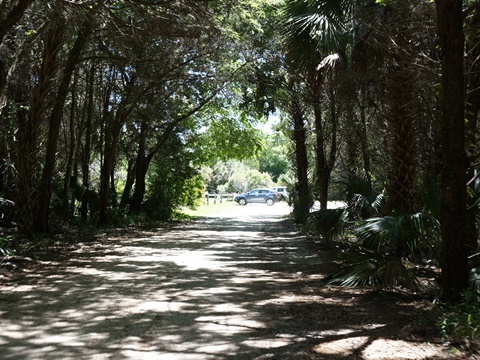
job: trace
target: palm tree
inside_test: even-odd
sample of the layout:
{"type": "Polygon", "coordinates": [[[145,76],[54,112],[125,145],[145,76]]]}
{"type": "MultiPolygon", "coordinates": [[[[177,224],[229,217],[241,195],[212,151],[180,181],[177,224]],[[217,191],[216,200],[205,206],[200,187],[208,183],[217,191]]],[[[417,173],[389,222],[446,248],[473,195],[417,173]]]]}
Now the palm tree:
{"type": "MultiPolygon", "coordinates": [[[[385,238],[390,248],[390,257],[372,257],[371,252],[378,254],[383,248],[369,246],[363,255],[355,259],[375,260],[382,269],[388,269],[386,263],[397,266],[402,257],[413,254],[415,246],[410,242],[409,229],[416,218],[420,217],[421,202],[418,193],[419,175],[418,146],[420,133],[418,128],[424,121],[419,95],[424,84],[432,85],[423,81],[416,47],[425,39],[417,21],[409,21],[416,16],[432,15],[432,7],[427,4],[420,6],[409,1],[396,3],[387,6],[377,5],[378,15],[372,23],[362,22],[362,28],[354,28],[353,16],[367,10],[360,2],[342,1],[337,2],[322,0],[288,1],[285,9],[287,30],[287,57],[304,76],[306,87],[309,91],[316,132],[316,178],[322,209],[326,209],[326,198],[329,178],[334,164],[336,150],[335,117],[330,116],[328,124],[332,130],[327,141],[325,114],[332,114],[334,110],[326,111],[324,98],[331,65],[341,64],[345,83],[349,71],[353,71],[351,58],[358,57],[371,51],[377,54],[369,59],[374,63],[377,78],[369,80],[376,83],[381,94],[379,100],[382,106],[377,117],[383,127],[385,157],[387,166],[387,202],[378,218],[373,221],[378,226],[392,225],[398,235],[385,238]],[[326,144],[330,144],[329,155],[325,150],[326,144]],[[353,49],[349,54],[346,48],[353,49]]],[[[355,78],[364,78],[351,73],[349,85],[362,91],[353,90],[348,96],[363,99],[365,89],[355,78]]],[[[364,227],[363,233],[372,231],[372,227],[364,227]]],[[[324,213],[321,218],[326,219],[333,215],[324,213]]],[[[405,275],[408,271],[399,273],[405,275]]]]}
{"type": "Polygon", "coordinates": [[[354,2],[350,1],[342,1],[338,2],[322,0],[299,1],[288,0],[284,9],[285,41],[287,60],[293,70],[303,76],[305,86],[306,98],[311,107],[314,119],[316,166],[316,190],[322,209],[326,209],[330,176],[335,164],[338,149],[337,140],[339,115],[334,89],[330,88],[328,117],[325,116],[325,98],[327,69],[340,65],[345,56],[344,46],[347,42],[345,20],[346,14],[351,13],[354,2]]]}

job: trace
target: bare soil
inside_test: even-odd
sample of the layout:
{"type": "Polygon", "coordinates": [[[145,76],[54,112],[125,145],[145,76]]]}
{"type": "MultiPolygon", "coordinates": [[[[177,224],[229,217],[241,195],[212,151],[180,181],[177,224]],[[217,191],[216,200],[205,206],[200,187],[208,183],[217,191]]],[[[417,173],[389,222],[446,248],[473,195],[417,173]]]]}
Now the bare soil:
{"type": "Polygon", "coordinates": [[[415,294],[366,288],[345,288],[326,286],[322,280],[334,257],[333,251],[323,250],[296,231],[291,221],[283,217],[290,210],[284,203],[268,207],[260,203],[242,207],[232,204],[232,210],[217,216],[122,236],[106,236],[94,243],[81,246],[68,256],[35,262],[10,272],[4,265],[0,280],[0,359],[327,359],[476,359],[474,355],[467,355],[447,350],[428,321],[428,302],[415,294]]]}

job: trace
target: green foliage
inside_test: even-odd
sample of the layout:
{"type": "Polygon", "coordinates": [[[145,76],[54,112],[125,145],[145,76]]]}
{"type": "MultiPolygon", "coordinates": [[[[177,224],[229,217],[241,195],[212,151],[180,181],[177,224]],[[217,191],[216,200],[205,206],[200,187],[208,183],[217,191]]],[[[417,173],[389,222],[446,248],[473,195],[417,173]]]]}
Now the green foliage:
{"type": "Polygon", "coordinates": [[[358,193],[353,196],[351,202],[350,207],[352,215],[356,218],[365,219],[369,218],[373,216],[379,215],[386,202],[386,197],[382,194],[375,194],[365,195],[358,193]]]}
{"type": "Polygon", "coordinates": [[[385,205],[387,198],[383,193],[379,193],[373,190],[370,181],[363,177],[354,177],[353,179],[349,179],[345,187],[345,191],[347,194],[347,199],[349,203],[350,217],[353,219],[366,219],[373,216],[378,216],[385,205]]]}
{"type": "MultiPolygon", "coordinates": [[[[419,212],[412,215],[376,217],[359,221],[353,231],[361,244],[358,248],[340,256],[341,263],[326,279],[328,283],[346,286],[384,286],[391,287],[395,285],[402,285],[408,287],[417,287],[416,274],[411,262],[417,254],[422,253],[422,259],[427,254],[423,249],[431,247],[428,256],[438,256],[438,249],[429,243],[429,239],[440,239],[439,224],[428,212],[419,212]]],[[[325,237],[329,239],[338,234],[347,224],[348,213],[348,209],[327,210],[319,213],[316,218],[317,222],[317,231],[325,237]]]]}
{"type": "Polygon", "coordinates": [[[445,340],[453,344],[464,343],[466,340],[470,342],[478,342],[480,331],[480,304],[476,298],[476,292],[468,289],[463,295],[462,301],[457,304],[444,306],[442,313],[439,316],[436,324],[445,340]]]}
{"type": "Polygon", "coordinates": [[[314,1],[310,0],[302,1],[289,0],[285,2],[283,17],[284,15],[285,40],[288,56],[293,64],[302,69],[313,69],[320,63],[325,54],[330,52],[334,49],[344,48],[346,44],[353,34],[353,30],[348,28],[349,20],[356,3],[352,1],[314,1]]]}
{"type": "Polygon", "coordinates": [[[186,151],[177,147],[171,151],[171,155],[166,155],[158,156],[149,177],[149,182],[143,209],[144,213],[150,218],[156,220],[166,220],[171,219],[177,209],[183,206],[193,207],[197,205],[204,192],[204,184],[203,179],[196,169],[192,167],[189,161],[190,156],[186,151]]]}
{"type": "Polygon", "coordinates": [[[322,236],[325,241],[329,241],[333,239],[334,236],[339,236],[343,232],[346,227],[348,223],[348,210],[343,208],[337,209],[324,209],[317,211],[311,213],[307,221],[307,228],[311,231],[322,236]]]}
{"type": "Polygon", "coordinates": [[[266,144],[265,148],[261,152],[259,158],[259,171],[271,174],[273,182],[278,182],[279,177],[287,172],[289,163],[286,147],[278,143],[278,137],[280,134],[275,137],[268,137],[266,140],[266,144]]]}
{"type": "Polygon", "coordinates": [[[142,225],[148,222],[149,220],[145,213],[130,212],[128,208],[112,207],[108,209],[109,226],[118,227],[123,227],[129,225],[142,225]]]}
{"type": "Polygon", "coordinates": [[[361,221],[355,231],[362,245],[373,250],[391,253],[393,253],[400,257],[413,255],[418,250],[422,240],[426,239],[429,236],[440,236],[439,229],[439,222],[426,212],[419,212],[417,213],[408,215],[377,217],[361,221]]]}
{"type": "Polygon", "coordinates": [[[0,236],[0,255],[5,256],[11,255],[13,254],[13,250],[12,239],[7,238],[0,236]]]}
{"type": "Polygon", "coordinates": [[[257,155],[263,147],[263,139],[261,131],[252,126],[255,120],[246,116],[245,114],[240,114],[229,109],[214,109],[215,113],[207,116],[203,119],[207,121],[205,132],[196,138],[195,147],[204,154],[204,159],[219,159],[225,161],[232,159],[242,160],[257,155]]]}
{"type": "Polygon", "coordinates": [[[0,225],[3,226],[10,226],[14,220],[16,214],[15,203],[11,200],[0,197],[0,225]]]}
{"type": "Polygon", "coordinates": [[[344,286],[385,286],[390,287],[400,284],[409,287],[414,287],[416,284],[416,277],[414,269],[409,262],[404,259],[393,257],[378,251],[366,248],[360,248],[356,250],[340,256],[340,258],[343,262],[326,277],[326,283],[344,286]]]}
{"type": "Polygon", "coordinates": [[[251,190],[255,188],[268,188],[272,187],[274,183],[269,174],[267,173],[261,173],[260,171],[253,169],[249,169],[241,168],[234,172],[232,176],[226,185],[226,191],[229,192],[240,193],[245,192],[251,190]]]}

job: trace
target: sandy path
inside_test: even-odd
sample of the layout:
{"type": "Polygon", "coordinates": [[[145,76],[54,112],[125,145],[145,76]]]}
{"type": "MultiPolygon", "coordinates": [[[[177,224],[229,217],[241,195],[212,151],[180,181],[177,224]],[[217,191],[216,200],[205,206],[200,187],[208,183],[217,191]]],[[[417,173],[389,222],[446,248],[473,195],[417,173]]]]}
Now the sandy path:
{"type": "MultiPolygon", "coordinates": [[[[359,292],[342,291],[339,298],[332,298],[328,289],[320,290],[319,275],[315,274],[315,267],[324,261],[310,250],[305,240],[294,231],[291,223],[281,217],[289,211],[285,204],[276,204],[272,207],[254,204],[243,207],[232,205],[232,211],[218,218],[210,218],[148,233],[136,238],[108,238],[100,244],[83,247],[68,261],[43,268],[25,278],[2,284],[0,296],[0,359],[311,359],[426,359],[439,355],[439,347],[431,345],[419,346],[404,356],[395,357],[409,344],[403,340],[386,352],[384,357],[374,357],[380,353],[372,348],[387,331],[397,334],[398,330],[387,323],[388,307],[384,319],[368,320],[368,310],[349,312],[349,302],[358,300],[359,292]]],[[[407,314],[412,311],[408,306],[401,310],[407,314]]]]}

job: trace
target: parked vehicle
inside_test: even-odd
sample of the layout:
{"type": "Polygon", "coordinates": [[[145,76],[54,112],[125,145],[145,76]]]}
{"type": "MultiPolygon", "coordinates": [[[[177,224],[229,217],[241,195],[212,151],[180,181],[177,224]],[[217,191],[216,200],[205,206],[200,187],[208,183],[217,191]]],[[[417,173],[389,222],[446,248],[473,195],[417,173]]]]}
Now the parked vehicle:
{"type": "Polygon", "coordinates": [[[282,199],[283,197],[283,200],[287,200],[289,195],[287,191],[285,186],[281,186],[277,187],[273,187],[269,190],[275,191],[273,192],[278,192],[281,196],[282,199]]]}
{"type": "Polygon", "coordinates": [[[268,189],[255,189],[245,193],[235,196],[234,201],[241,205],[245,205],[248,203],[265,203],[269,206],[272,206],[276,202],[280,201],[281,196],[279,193],[268,189]]]}

